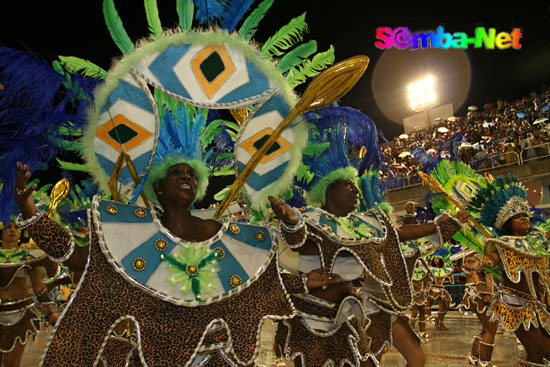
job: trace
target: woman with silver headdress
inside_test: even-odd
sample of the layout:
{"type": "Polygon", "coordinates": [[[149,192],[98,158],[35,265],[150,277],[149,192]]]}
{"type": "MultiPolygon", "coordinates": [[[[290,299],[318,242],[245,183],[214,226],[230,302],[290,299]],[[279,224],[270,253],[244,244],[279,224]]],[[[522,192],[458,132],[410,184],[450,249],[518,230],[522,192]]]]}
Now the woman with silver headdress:
{"type": "MultiPolygon", "coordinates": [[[[548,234],[531,228],[530,217],[530,207],[526,200],[526,192],[517,177],[509,175],[497,177],[487,184],[487,188],[479,189],[470,207],[479,212],[479,219],[482,224],[494,228],[501,236],[487,239],[484,251],[485,255],[481,257],[481,268],[499,266],[502,270],[502,277],[496,297],[492,301],[487,312],[505,330],[514,332],[527,353],[526,358],[519,361],[519,366],[546,366],[550,360],[550,335],[548,331],[550,324],[550,316],[548,300],[550,279],[548,273],[549,262],[548,241],[548,234]]],[[[489,357],[494,345],[480,343],[480,355],[482,346],[486,348],[489,357]]]]}

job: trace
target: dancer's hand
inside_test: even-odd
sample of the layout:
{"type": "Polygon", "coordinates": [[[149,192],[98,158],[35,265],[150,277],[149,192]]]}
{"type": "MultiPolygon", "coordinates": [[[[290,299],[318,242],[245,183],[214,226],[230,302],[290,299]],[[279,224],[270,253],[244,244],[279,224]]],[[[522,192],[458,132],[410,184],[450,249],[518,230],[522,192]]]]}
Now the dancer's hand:
{"type": "Polygon", "coordinates": [[[48,323],[52,326],[55,325],[56,322],[59,316],[57,313],[53,312],[47,314],[46,319],[48,323]]]}
{"type": "Polygon", "coordinates": [[[308,273],[307,280],[307,287],[310,289],[314,289],[323,287],[324,288],[332,284],[343,282],[344,280],[339,274],[333,273],[328,272],[328,268],[324,267],[325,268],[319,268],[312,271],[308,273]]]}
{"type": "Polygon", "coordinates": [[[268,200],[270,201],[272,209],[276,216],[286,224],[291,226],[297,224],[299,219],[297,214],[292,207],[283,201],[279,200],[272,196],[268,196],[268,200]]]}
{"type": "Polygon", "coordinates": [[[29,188],[28,185],[29,180],[32,174],[29,169],[28,165],[24,165],[20,162],[17,162],[17,169],[15,178],[14,193],[14,198],[22,214],[23,219],[27,219],[33,216],[36,212],[36,208],[34,204],[34,200],[32,194],[37,188],[37,185],[35,184],[29,188]]]}
{"type": "Polygon", "coordinates": [[[465,211],[460,211],[452,217],[458,220],[462,223],[467,223],[470,217],[470,216],[469,212],[465,211]]]}

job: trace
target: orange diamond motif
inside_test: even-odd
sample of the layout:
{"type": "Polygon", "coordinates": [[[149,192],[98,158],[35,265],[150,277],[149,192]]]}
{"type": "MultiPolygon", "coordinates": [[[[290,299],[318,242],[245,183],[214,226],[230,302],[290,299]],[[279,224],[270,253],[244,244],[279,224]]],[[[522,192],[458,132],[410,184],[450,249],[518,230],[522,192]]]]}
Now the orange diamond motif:
{"type": "MultiPolygon", "coordinates": [[[[273,129],[269,128],[265,128],[265,129],[258,132],[240,144],[246,151],[253,155],[261,148],[262,144],[257,144],[265,140],[265,138],[273,133],[273,129]]],[[[260,162],[265,163],[287,152],[291,148],[291,144],[285,139],[281,135],[263,157],[260,162]],[[276,149],[276,145],[278,145],[278,149],[276,149]]]]}
{"type": "Polygon", "coordinates": [[[96,132],[96,136],[117,150],[118,152],[122,152],[122,145],[127,152],[128,151],[138,146],[150,137],[152,136],[152,133],[140,126],[127,119],[124,115],[119,114],[97,128],[96,132]],[[115,139],[119,131],[123,131],[127,133],[128,138],[124,139],[115,139]]]}
{"type": "MultiPolygon", "coordinates": [[[[221,46],[208,46],[199,51],[193,58],[191,62],[191,66],[194,74],[209,99],[217,92],[235,70],[235,67],[226,49],[221,46]],[[224,64],[221,72],[213,72],[213,80],[208,80],[205,74],[205,64],[209,63],[209,60],[214,58],[224,64]]],[[[221,64],[216,66],[221,67],[221,64]]]]}

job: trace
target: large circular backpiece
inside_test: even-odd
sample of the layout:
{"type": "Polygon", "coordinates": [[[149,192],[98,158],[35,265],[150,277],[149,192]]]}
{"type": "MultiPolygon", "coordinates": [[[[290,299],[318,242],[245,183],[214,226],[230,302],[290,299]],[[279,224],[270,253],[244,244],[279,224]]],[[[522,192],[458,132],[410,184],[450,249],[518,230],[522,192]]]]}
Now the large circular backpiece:
{"type": "MultiPolygon", "coordinates": [[[[109,180],[116,177],[117,191],[129,201],[137,182],[143,179],[154,158],[159,132],[162,128],[154,96],[154,89],[158,89],[177,99],[198,107],[212,109],[231,109],[253,106],[252,110],[242,127],[235,148],[236,171],[243,167],[262,143],[296,104],[296,97],[287,82],[272,62],[262,58],[257,50],[237,37],[220,32],[211,31],[202,33],[184,32],[160,37],[154,41],[140,44],[134,52],[124,57],[110,70],[104,85],[95,93],[95,107],[84,135],[84,157],[93,168],[92,173],[105,191],[109,191],[109,180]],[[120,157],[129,157],[135,168],[135,174],[128,168],[127,161],[120,157]]],[[[290,182],[299,163],[288,164],[291,159],[298,160],[304,143],[293,144],[305,131],[305,124],[298,124],[283,133],[243,188],[251,203],[256,203],[270,195],[277,195],[287,188],[281,178],[286,178],[290,182]]]]}

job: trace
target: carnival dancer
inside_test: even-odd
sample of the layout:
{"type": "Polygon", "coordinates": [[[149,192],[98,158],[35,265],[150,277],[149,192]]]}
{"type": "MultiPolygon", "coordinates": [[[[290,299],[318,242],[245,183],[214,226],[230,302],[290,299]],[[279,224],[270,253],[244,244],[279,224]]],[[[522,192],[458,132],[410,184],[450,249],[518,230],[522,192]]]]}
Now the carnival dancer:
{"type": "MultiPolygon", "coordinates": [[[[487,184],[486,188],[479,190],[471,204],[472,209],[479,211],[479,219],[482,224],[493,228],[502,235],[494,238],[487,238],[485,246],[485,256],[481,258],[481,268],[498,266],[503,269],[498,291],[487,312],[503,329],[514,332],[526,351],[527,357],[519,361],[519,366],[546,366],[550,360],[550,336],[547,329],[550,325],[550,314],[548,310],[549,279],[548,270],[548,241],[547,234],[530,228],[530,207],[526,200],[526,191],[517,177],[509,175],[497,177],[487,184]]],[[[493,346],[489,344],[484,345],[480,344],[480,354],[482,345],[486,348],[486,353],[490,357],[493,346]]]]}
{"type": "Polygon", "coordinates": [[[39,307],[45,312],[47,322],[53,324],[57,319],[57,315],[53,309],[47,286],[43,281],[40,267],[46,267],[48,277],[53,277],[57,271],[57,265],[51,262],[43,251],[38,249],[22,249],[19,245],[21,234],[21,229],[15,222],[11,221],[5,225],[2,234],[2,246],[0,250],[0,367],[19,367],[27,343],[32,336],[36,336],[39,332],[41,314],[39,307]],[[39,301],[36,305],[27,288],[27,278],[31,281],[33,291],[39,301]]]}
{"type": "Polygon", "coordinates": [[[428,294],[433,280],[433,276],[428,263],[427,262],[424,257],[420,257],[416,263],[416,267],[413,268],[412,284],[413,294],[413,304],[411,308],[411,313],[409,319],[411,328],[414,328],[417,320],[418,320],[419,334],[421,338],[428,338],[429,336],[426,330],[426,309],[428,307],[428,294]]]}
{"type": "Polygon", "coordinates": [[[478,318],[482,326],[481,332],[473,338],[471,351],[468,355],[468,363],[472,365],[478,365],[482,367],[490,366],[494,341],[498,326],[498,322],[491,321],[487,313],[488,308],[496,293],[496,284],[491,273],[480,270],[480,262],[477,256],[478,252],[474,250],[464,250],[452,256],[452,260],[463,258],[463,268],[466,275],[466,279],[465,290],[463,298],[457,309],[462,312],[469,311],[473,312],[478,318]]]}
{"type": "MultiPolygon", "coordinates": [[[[419,325],[419,335],[422,339],[430,337],[426,331],[426,309],[428,308],[430,287],[433,282],[433,276],[428,263],[425,257],[427,252],[433,251],[430,242],[427,238],[423,241],[417,240],[406,241],[401,243],[403,253],[407,260],[407,266],[410,273],[411,271],[411,280],[413,295],[413,302],[410,313],[409,319],[409,323],[413,331],[417,320],[419,325]]],[[[415,203],[409,200],[405,205],[405,215],[398,219],[402,225],[413,224],[418,224],[416,216],[415,203]]]]}
{"type": "Polygon", "coordinates": [[[454,269],[449,263],[450,252],[444,245],[441,248],[433,252],[429,257],[430,272],[432,273],[432,281],[428,296],[428,307],[430,307],[434,301],[437,302],[438,308],[437,317],[433,318],[436,330],[448,330],[443,322],[446,314],[450,308],[452,298],[449,292],[445,288],[445,284],[454,284],[454,279],[453,275],[454,269]]]}
{"type": "MultiPolygon", "coordinates": [[[[340,274],[347,282],[296,297],[301,302],[295,302],[299,312],[297,317],[285,322],[284,338],[279,334],[278,341],[286,341],[282,347],[287,357],[293,359],[299,356],[303,366],[322,366],[330,360],[342,366],[345,354],[350,354],[348,343],[334,340],[329,350],[320,352],[331,330],[334,332],[340,306],[351,298],[360,299],[364,311],[368,316],[362,321],[367,333],[362,335],[359,330],[346,334],[369,339],[369,354],[362,363],[379,363],[371,356],[381,353],[392,345],[392,335],[395,346],[406,357],[409,366],[424,364],[423,353],[416,336],[405,319],[397,316],[410,307],[412,300],[409,275],[399,242],[434,234],[437,230],[442,236],[442,242],[451,237],[461,225],[455,218],[445,217],[434,223],[419,225],[408,225],[397,229],[378,206],[361,213],[356,213],[360,192],[357,186],[358,173],[347,158],[348,144],[344,134],[344,128],[349,136],[377,137],[373,122],[365,123],[368,118],[358,111],[342,107],[329,107],[307,114],[308,121],[317,122],[316,129],[310,133],[310,145],[303,162],[312,174],[308,183],[303,184],[309,205],[296,211],[296,222],[294,226],[280,225],[281,236],[286,245],[299,253],[300,257],[297,270],[305,272],[318,266],[326,266],[334,273],[340,274]],[[360,134],[353,128],[358,125],[370,132],[360,134]]],[[[271,198],[276,213],[281,203],[271,198]]],[[[375,145],[367,147],[367,152],[378,152],[375,145]]]]}

